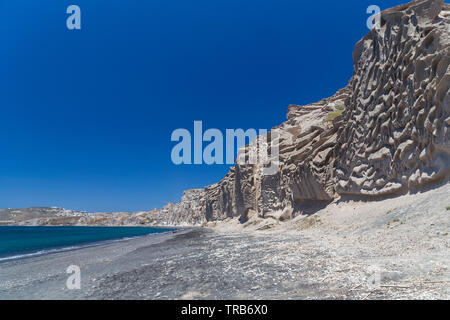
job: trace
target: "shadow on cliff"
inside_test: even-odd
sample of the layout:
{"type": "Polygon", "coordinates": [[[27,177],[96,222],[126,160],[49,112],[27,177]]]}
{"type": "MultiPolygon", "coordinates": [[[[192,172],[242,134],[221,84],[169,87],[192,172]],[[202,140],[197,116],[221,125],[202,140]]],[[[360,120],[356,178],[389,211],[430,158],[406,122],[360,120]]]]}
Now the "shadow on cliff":
{"type": "Polygon", "coordinates": [[[309,215],[307,216],[313,215],[317,212],[327,207],[332,201],[307,200],[305,201],[299,202],[299,203],[295,205],[294,210],[292,215],[295,217],[295,216],[302,215],[309,215]]]}
{"type": "Polygon", "coordinates": [[[450,180],[446,179],[442,179],[439,183],[433,183],[421,185],[421,186],[414,189],[409,190],[405,188],[395,193],[388,194],[375,196],[367,195],[354,195],[348,194],[341,195],[339,199],[336,200],[336,204],[350,202],[348,201],[367,202],[376,202],[385,200],[390,199],[395,199],[395,198],[409,194],[410,195],[414,195],[430,191],[441,187],[445,185],[450,183],[450,180]]]}

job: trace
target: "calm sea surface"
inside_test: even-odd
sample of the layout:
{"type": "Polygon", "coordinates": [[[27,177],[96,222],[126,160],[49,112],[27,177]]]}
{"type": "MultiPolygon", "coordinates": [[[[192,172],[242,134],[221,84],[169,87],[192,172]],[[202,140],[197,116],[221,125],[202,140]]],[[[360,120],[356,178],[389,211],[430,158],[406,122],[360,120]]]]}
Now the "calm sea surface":
{"type": "Polygon", "coordinates": [[[12,226],[0,226],[0,261],[10,260],[12,259],[74,249],[92,245],[100,244],[104,242],[116,241],[141,236],[165,232],[175,231],[174,228],[133,227],[78,227],[74,226],[66,227],[52,227],[40,226],[34,227],[12,226]]]}

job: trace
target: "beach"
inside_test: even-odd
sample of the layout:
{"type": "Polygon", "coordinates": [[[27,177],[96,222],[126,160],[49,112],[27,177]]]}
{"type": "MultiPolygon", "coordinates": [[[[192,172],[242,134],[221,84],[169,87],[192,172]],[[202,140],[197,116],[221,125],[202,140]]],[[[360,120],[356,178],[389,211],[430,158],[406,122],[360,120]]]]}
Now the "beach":
{"type": "Polygon", "coordinates": [[[0,299],[298,299],[446,299],[450,298],[449,213],[445,207],[450,189],[448,184],[427,192],[374,202],[338,201],[310,216],[300,216],[288,223],[279,223],[264,230],[254,221],[245,226],[234,221],[225,221],[206,228],[180,228],[177,232],[160,234],[91,247],[0,263],[0,299]],[[70,275],[65,272],[69,265],[78,265],[81,271],[81,290],[68,290],[65,283],[70,275]]]}
{"type": "Polygon", "coordinates": [[[77,249],[2,262],[0,264],[0,299],[80,299],[97,298],[92,293],[97,280],[108,275],[137,269],[145,263],[147,256],[140,256],[137,252],[142,248],[149,248],[172,238],[176,235],[180,235],[192,229],[177,229],[176,233],[171,232],[157,234],[131,239],[100,244],[77,249]],[[66,271],[70,265],[79,266],[81,271],[81,290],[69,290],[65,284],[70,275],[66,271]]]}

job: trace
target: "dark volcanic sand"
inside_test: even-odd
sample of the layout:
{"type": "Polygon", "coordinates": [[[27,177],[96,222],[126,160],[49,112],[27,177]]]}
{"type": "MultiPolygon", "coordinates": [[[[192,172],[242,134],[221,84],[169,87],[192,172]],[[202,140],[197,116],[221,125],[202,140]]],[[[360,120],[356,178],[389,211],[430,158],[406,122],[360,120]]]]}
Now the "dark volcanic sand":
{"type": "MultiPolygon", "coordinates": [[[[288,298],[285,294],[290,293],[290,298],[304,298],[308,293],[317,292],[317,285],[292,281],[285,272],[286,265],[278,266],[263,261],[265,257],[270,256],[272,250],[263,243],[252,241],[252,236],[240,233],[227,236],[205,229],[183,229],[174,234],[157,235],[93,247],[0,263],[0,299],[172,299],[189,298],[193,299],[288,298]],[[65,285],[69,274],[64,273],[69,265],[78,265],[81,269],[81,290],[68,290],[65,285]],[[292,297],[293,287],[304,292],[292,297]]],[[[295,269],[302,268],[296,264],[295,269]]]]}
{"type": "MultiPolygon", "coordinates": [[[[438,298],[448,297],[446,282],[417,284],[417,279],[425,274],[429,277],[433,273],[423,272],[417,275],[410,269],[416,265],[415,261],[425,261],[422,255],[396,259],[383,249],[378,250],[375,245],[351,239],[350,245],[342,238],[336,239],[331,230],[326,233],[320,230],[286,232],[226,232],[218,230],[193,228],[180,230],[174,234],[161,234],[99,246],[0,263],[0,299],[367,299],[438,298]],[[66,268],[71,265],[78,265],[81,269],[81,290],[67,290],[66,285],[66,268]],[[382,286],[377,288],[368,287],[367,280],[373,272],[373,265],[383,266],[382,286]]],[[[430,266],[441,273],[442,265],[434,262],[446,260],[435,253],[430,266]]]]}

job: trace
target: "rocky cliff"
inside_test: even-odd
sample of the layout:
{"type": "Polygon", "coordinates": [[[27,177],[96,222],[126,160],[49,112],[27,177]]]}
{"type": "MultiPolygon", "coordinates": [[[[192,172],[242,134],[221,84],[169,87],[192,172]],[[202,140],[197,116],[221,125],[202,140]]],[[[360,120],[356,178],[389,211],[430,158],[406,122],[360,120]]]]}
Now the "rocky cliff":
{"type": "Polygon", "coordinates": [[[278,169],[274,175],[264,175],[266,166],[260,162],[255,164],[243,164],[238,161],[220,182],[202,189],[186,190],[179,203],[170,203],[160,210],[132,213],[110,213],[76,216],[35,216],[30,220],[18,218],[3,223],[93,225],[201,225],[205,223],[236,218],[243,223],[264,219],[282,221],[290,220],[299,214],[310,214],[326,206],[336,198],[344,196],[377,198],[420,190],[430,185],[448,182],[450,177],[450,5],[438,0],[417,0],[382,12],[380,26],[370,31],[355,47],[353,54],[353,75],[348,85],[331,97],[306,106],[289,105],[286,122],[268,132],[267,139],[259,137],[241,150],[243,156],[248,158],[261,148],[271,150],[264,141],[271,141],[279,147],[279,156],[275,159],[278,169]],[[278,132],[278,139],[272,138],[274,132],[278,132]]]}
{"type": "Polygon", "coordinates": [[[354,74],[349,85],[351,92],[346,102],[347,108],[337,144],[334,149],[336,180],[335,191],[340,194],[370,195],[375,196],[403,192],[422,188],[429,183],[435,183],[448,177],[450,166],[450,97],[449,93],[450,81],[450,22],[450,7],[440,1],[415,1],[409,4],[384,11],[381,20],[381,28],[377,33],[374,29],[356,45],[353,55],[354,61],[354,74]]]}
{"type": "MultiPolygon", "coordinates": [[[[236,164],[222,181],[203,189],[186,191],[178,204],[170,203],[153,215],[157,220],[170,224],[197,224],[237,217],[243,222],[253,217],[287,220],[300,213],[308,213],[342,195],[381,197],[390,194],[398,194],[421,189],[428,185],[448,181],[450,173],[450,6],[439,0],[420,0],[381,12],[381,28],[371,30],[356,46],[353,54],[354,73],[347,87],[337,92],[334,96],[306,106],[289,105],[286,122],[275,128],[279,134],[279,172],[273,175],[262,175],[263,164],[236,164]]],[[[242,151],[248,154],[259,143],[255,141],[242,151]]]]}

